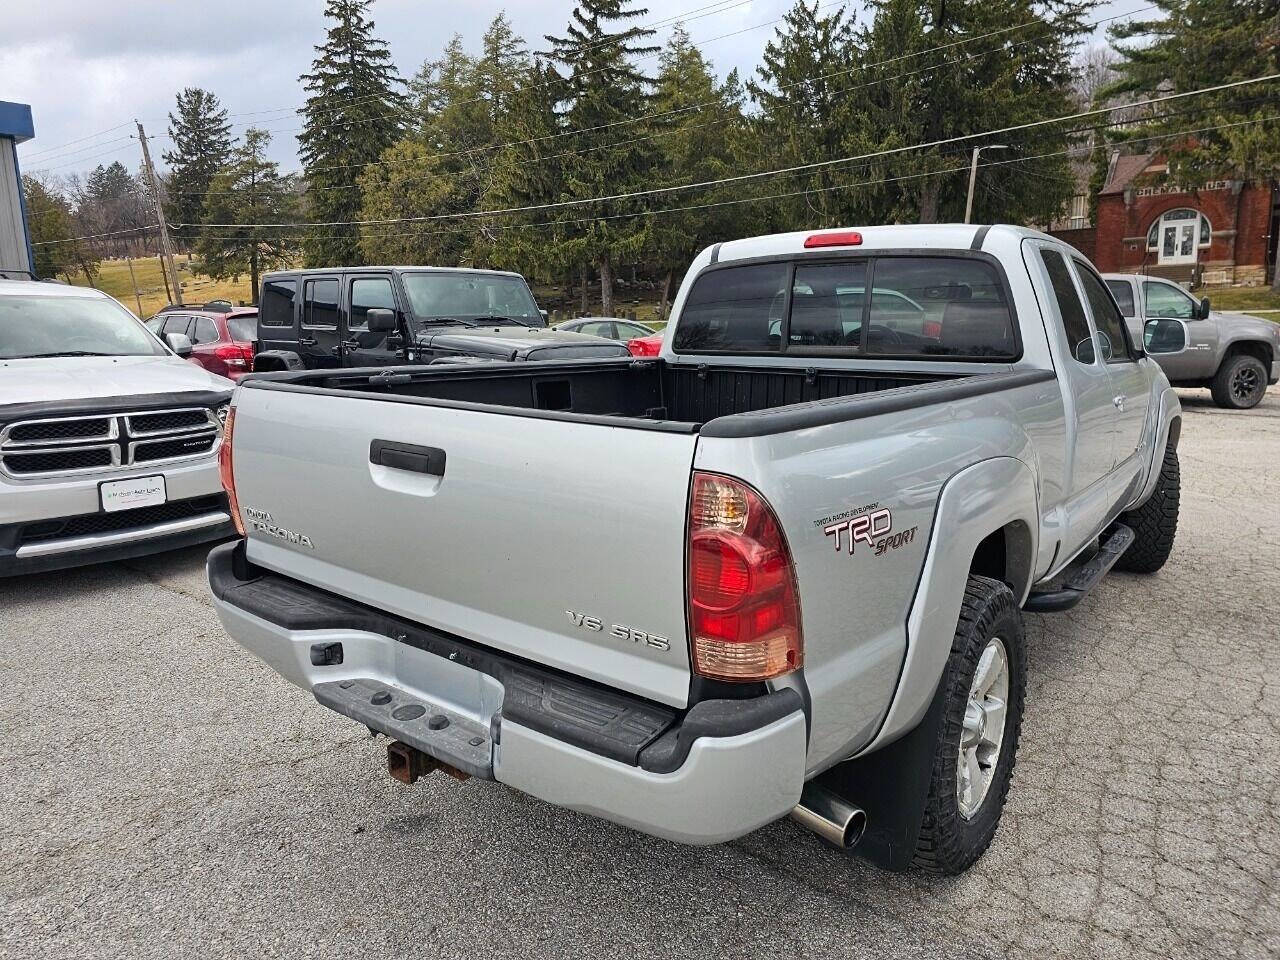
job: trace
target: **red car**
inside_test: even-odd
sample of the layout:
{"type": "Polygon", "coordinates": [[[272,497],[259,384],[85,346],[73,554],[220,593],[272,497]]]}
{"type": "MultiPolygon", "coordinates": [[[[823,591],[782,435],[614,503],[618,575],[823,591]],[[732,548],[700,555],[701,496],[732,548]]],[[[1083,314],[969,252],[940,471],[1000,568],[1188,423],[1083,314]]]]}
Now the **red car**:
{"type": "Polygon", "coordinates": [[[626,342],[627,349],[633,356],[659,356],[665,333],[659,332],[649,336],[637,337],[626,342]]]}
{"type": "Polygon", "coordinates": [[[146,321],[148,327],[163,341],[167,334],[177,333],[186,335],[194,347],[188,359],[214,373],[236,381],[246,373],[251,372],[257,337],[258,308],[236,308],[229,311],[192,308],[170,307],[146,321]]]}

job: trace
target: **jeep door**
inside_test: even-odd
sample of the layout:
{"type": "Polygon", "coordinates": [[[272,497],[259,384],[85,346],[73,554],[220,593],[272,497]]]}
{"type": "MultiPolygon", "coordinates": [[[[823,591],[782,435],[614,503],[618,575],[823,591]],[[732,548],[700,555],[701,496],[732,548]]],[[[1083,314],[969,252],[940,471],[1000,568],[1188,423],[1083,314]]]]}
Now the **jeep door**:
{"type": "Polygon", "coordinates": [[[341,365],[341,335],[339,327],[340,313],[339,307],[340,277],[336,274],[332,276],[306,276],[303,282],[300,333],[297,350],[307,368],[335,368],[341,365]]]}
{"type": "Polygon", "coordinates": [[[347,367],[378,366],[403,362],[404,342],[402,332],[369,331],[367,315],[370,309],[388,309],[395,313],[398,325],[403,326],[403,313],[398,309],[393,280],[390,274],[361,274],[348,274],[344,280],[345,290],[343,317],[342,366],[347,367]]]}

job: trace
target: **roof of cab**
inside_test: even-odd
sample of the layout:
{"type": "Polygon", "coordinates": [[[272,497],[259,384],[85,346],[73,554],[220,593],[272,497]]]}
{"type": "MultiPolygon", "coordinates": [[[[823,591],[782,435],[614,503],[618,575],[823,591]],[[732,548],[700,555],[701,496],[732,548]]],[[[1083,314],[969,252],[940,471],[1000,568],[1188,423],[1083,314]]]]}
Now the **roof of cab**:
{"type": "Polygon", "coordinates": [[[337,266],[322,268],[303,268],[292,270],[275,271],[263,274],[263,279],[279,276],[324,275],[339,273],[347,274],[355,273],[420,272],[441,272],[509,276],[523,279],[523,275],[517,272],[464,267],[453,267],[410,265],[372,265],[368,266],[337,266]]]}
{"type": "Polygon", "coordinates": [[[773,234],[728,241],[711,248],[717,262],[784,256],[807,252],[816,254],[889,249],[980,249],[989,234],[995,233],[1009,236],[1054,239],[1041,231],[1012,225],[936,224],[906,224],[861,227],[853,226],[773,234]],[[811,235],[857,233],[861,235],[861,243],[806,250],[804,243],[811,235]]]}

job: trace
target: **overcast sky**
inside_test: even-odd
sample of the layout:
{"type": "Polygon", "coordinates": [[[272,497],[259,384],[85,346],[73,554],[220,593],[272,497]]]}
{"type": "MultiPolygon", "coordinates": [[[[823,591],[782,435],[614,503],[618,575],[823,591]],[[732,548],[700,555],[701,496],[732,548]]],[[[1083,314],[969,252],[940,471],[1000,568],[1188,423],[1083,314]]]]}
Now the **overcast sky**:
{"type": "MultiPolygon", "coordinates": [[[[325,30],[322,0],[233,0],[178,3],[171,0],[127,0],[125,5],[65,0],[32,0],[11,5],[5,14],[6,36],[0,42],[0,99],[31,104],[37,138],[18,148],[23,171],[47,170],[60,176],[119,160],[135,171],[141,159],[131,120],[143,121],[157,165],[168,141],[163,137],[176,92],[187,85],[208,88],[222,100],[238,133],[251,124],[273,132],[273,156],[287,172],[296,169],[296,109],[303,99],[298,76],[308,70],[325,30]]],[[[402,76],[411,76],[426,59],[435,59],[454,32],[474,51],[488,22],[502,9],[533,50],[543,49],[542,34],[562,32],[575,2],[571,0],[379,0],[372,7],[377,35],[386,40],[402,76]]],[[[647,23],[659,25],[658,39],[666,38],[672,18],[683,15],[688,31],[722,76],[736,66],[746,78],[752,73],[776,23],[716,40],[718,36],[773,21],[790,6],[793,0],[648,0],[647,23]]],[[[1104,4],[1098,15],[1141,5],[1135,0],[1104,4]]],[[[822,0],[830,10],[846,0],[822,0]]],[[[854,10],[863,9],[860,0],[847,0],[854,10]]]]}

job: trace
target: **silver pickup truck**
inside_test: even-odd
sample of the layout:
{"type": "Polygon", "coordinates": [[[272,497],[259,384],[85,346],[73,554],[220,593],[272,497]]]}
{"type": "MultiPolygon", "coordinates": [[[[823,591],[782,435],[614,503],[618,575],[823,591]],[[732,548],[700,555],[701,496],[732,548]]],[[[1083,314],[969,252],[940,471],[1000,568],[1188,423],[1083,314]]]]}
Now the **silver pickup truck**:
{"type": "Polygon", "coordinates": [[[686,844],[724,842],[788,814],[827,840],[891,869],[964,870],[991,843],[1009,787],[1023,711],[1026,663],[1021,611],[1069,608],[1113,566],[1151,573],[1170,555],[1177,521],[1180,406],[1164,375],[1129,336],[1114,300],[1096,271],[1062,242],[1024,228],[959,226],[887,227],[767,236],[713,245],[687,270],[660,358],[252,375],[237,388],[222,454],[233,511],[246,536],[211,553],[207,572],[217,611],[230,635],[323,704],[390,738],[389,769],[407,783],[431,769],[495,780],[551,802],[686,844]]]}
{"type": "Polygon", "coordinates": [[[1174,386],[1210,388],[1216,405],[1231,409],[1249,409],[1261,402],[1268,385],[1280,382],[1280,324],[1242,313],[1213,311],[1208,297],[1196,299],[1170,280],[1142,275],[1110,274],[1103,275],[1135,339],[1142,339],[1146,352],[1159,363],[1174,386]]]}

